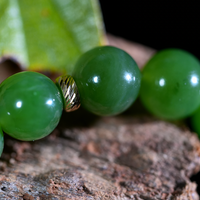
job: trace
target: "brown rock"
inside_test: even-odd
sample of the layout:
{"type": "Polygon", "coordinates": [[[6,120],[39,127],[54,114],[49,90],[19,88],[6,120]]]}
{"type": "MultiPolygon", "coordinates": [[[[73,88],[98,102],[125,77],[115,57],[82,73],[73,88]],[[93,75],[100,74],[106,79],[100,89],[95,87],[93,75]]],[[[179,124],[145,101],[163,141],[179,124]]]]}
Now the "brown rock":
{"type": "MultiPolygon", "coordinates": [[[[188,177],[197,172],[200,167],[200,160],[199,153],[200,145],[196,136],[188,131],[184,130],[166,122],[150,119],[143,117],[133,117],[119,116],[121,117],[105,118],[98,119],[92,126],[86,127],[79,127],[63,128],[60,123],[60,136],[52,140],[50,136],[38,141],[29,143],[29,148],[25,148],[23,152],[13,149],[11,156],[16,162],[7,164],[5,171],[2,171],[0,177],[0,197],[8,199],[23,197],[25,199],[31,198],[38,199],[107,199],[199,199],[195,191],[196,185],[190,182],[188,177]],[[20,155],[21,159],[15,159],[19,157],[20,155]]],[[[7,139],[7,144],[10,145],[24,146],[24,142],[15,141],[11,139],[7,139]]],[[[5,151],[2,158],[7,157],[5,151]]],[[[67,120],[68,115],[62,117],[67,120]]],[[[90,117],[89,113],[84,113],[90,117]]]]}

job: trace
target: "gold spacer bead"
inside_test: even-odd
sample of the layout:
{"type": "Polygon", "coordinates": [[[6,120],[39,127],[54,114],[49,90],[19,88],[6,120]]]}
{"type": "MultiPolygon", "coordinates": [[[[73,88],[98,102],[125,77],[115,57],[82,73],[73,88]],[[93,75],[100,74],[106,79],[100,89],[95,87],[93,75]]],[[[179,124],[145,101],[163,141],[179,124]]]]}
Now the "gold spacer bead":
{"type": "Polygon", "coordinates": [[[72,76],[68,75],[63,75],[56,78],[56,84],[60,89],[62,91],[65,102],[65,108],[66,112],[69,112],[77,110],[80,106],[80,97],[77,86],[72,76]]]}

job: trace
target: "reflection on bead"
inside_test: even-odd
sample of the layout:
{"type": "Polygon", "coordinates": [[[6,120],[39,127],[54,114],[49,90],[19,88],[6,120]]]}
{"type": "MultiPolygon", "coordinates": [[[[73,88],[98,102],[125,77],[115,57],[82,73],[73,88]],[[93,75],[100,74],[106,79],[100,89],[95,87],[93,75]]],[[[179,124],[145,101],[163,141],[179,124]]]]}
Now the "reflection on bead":
{"type": "Polygon", "coordinates": [[[78,89],[74,80],[72,76],[68,75],[61,75],[63,76],[59,76],[56,80],[56,85],[59,87],[63,94],[63,96],[65,100],[65,110],[68,112],[74,111],[78,109],[80,106],[80,98],[79,94],[78,89]]]}

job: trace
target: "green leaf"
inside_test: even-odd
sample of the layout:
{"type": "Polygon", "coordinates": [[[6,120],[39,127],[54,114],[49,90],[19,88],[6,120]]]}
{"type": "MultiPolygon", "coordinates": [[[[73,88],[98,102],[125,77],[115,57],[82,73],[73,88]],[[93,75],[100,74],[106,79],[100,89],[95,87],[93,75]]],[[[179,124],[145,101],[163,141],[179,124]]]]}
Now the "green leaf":
{"type": "Polygon", "coordinates": [[[70,74],[77,59],[84,52],[96,46],[105,44],[103,26],[99,5],[97,0],[0,0],[0,57],[10,56],[15,57],[22,66],[25,69],[37,71],[47,71],[70,74]]]}

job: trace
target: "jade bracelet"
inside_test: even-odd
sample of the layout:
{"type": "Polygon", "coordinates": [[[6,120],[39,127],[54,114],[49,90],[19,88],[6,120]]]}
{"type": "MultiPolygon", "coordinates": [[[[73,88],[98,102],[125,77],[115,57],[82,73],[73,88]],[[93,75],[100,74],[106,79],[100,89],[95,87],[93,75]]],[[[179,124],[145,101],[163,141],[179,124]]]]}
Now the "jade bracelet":
{"type": "MultiPolygon", "coordinates": [[[[63,75],[57,78],[55,84],[52,80],[40,73],[27,71],[18,73],[11,76],[0,84],[0,155],[3,149],[3,131],[13,137],[20,140],[27,141],[37,140],[46,136],[52,132],[58,124],[63,110],[64,109],[68,112],[76,110],[82,105],[85,109],[97,115],[104,116],[116,115],[124,111],[130,107],[136,99],[140,90],[140,98],[144,105],[150,112],[159,117],[165,119],[180,119],[191,115],[200,105],[200,65],[198,60],[191,54],[182,50],[174,49],[170,49],[159,52],[153,56],[151,60],[147,63],[142,72],[142,76],[136,63],[132,57],[123,50],[109,46],[97,47],[83,54],[78,60],[76,64],[72,75],[63,75]]],[[[194,121],[198,121],[200,117],[196,117],[194,121]]]]}
{"type": "Polygon", "coordinates": [[[27,71],[18,73],[11,76],[0,84],[0,126],[1,130],[0,135],[1,144],[0,145],[2,151],[3,147],[3,135],[2,130],[6,133],[15,138],[20,140],[27,141],[36,140],[45,137],[53,131],[59,122],[63,108],[69,112],[78,109],[80,104],[89,111],[98,115],[106,116],[119,114],[128,108],[134,102],[138,95],[140,86],[141,78],[140,71],[136,63],[131,56],[121,49],[109,46],[98,47],[89,51],[82,55],[76,64],[72,76],[66,75],[58,77],[55,83],[47,77],[39,73],[27,71]]]}

